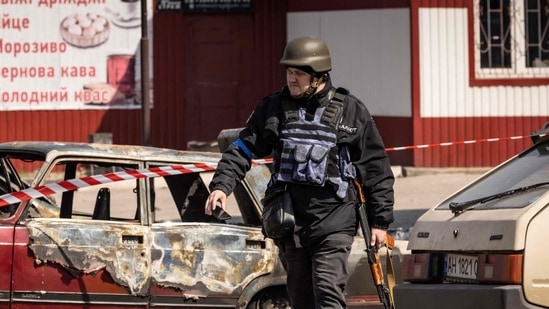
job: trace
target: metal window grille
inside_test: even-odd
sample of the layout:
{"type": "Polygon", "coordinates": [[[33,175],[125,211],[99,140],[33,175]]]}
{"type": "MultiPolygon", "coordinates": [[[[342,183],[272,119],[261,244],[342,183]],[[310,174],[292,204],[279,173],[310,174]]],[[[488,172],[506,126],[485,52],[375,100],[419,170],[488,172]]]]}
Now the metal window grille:
{"type": "Polygon", "coordinates": [[[480,48],[481,62],[481,68],[509,68],[512,66],[511,59],[511,25],[510,0],[480,0],[479,7],[480,48]]]}
{"type": "Polygon", "coordinates": [[[526,64],[527,67],[544,67],[549,66],[549,0],[524,0],[525,14],[525,24],[526,64]]]}

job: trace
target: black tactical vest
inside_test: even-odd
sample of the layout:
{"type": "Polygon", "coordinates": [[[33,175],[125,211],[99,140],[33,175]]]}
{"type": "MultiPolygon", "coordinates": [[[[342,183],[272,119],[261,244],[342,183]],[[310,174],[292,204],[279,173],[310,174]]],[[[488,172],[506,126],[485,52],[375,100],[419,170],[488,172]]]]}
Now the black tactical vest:
{"type": "Polygon", "coordinates": [[[337,130],[343,116],[343,103],[348,93],[344,88],[338,88],[327,106],[317,108],[309,113],[305,107],[301,107],[292,102],[284,100],[282,106],[284,113],[284,123],[281,130],[278,151],[276,169],[276,180],[286,182],[322,186],[328,181],[337,186],[337,196],[343,199],[346,194],[350,179],[354,178],[355,173],[346,148],[337,146],[337,130]]]}

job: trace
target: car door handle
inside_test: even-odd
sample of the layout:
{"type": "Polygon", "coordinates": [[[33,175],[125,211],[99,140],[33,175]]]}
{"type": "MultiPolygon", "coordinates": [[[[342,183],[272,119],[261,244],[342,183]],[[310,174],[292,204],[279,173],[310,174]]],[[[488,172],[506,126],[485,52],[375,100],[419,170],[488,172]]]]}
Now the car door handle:
{"type": "Polygon", "coordinates": [[[246,239],[246,248],[251,249],[264,249],[266,248],[266,244],[265,241],[257,240],[246,239]]]}
{"type": "Polygon", "coordinates": [[[122,235],[122,243],[127,244],[143,244],[143,236],[141,235],[122,235]]]}

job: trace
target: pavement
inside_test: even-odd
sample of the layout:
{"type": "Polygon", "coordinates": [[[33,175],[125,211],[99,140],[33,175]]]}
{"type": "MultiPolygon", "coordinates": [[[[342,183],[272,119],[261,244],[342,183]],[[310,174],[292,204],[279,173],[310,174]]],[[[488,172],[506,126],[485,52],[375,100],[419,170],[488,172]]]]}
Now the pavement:
{"type": "Polygon", "coordinates": [[[395,203],[394,207],[395,221],[389,228],[400,231],[394,236],[398,237],[399,233],[403,233],[402,237],[406,238],[407,231],[411,228],[417,219],[427,210],[435,206],[446,198],[477,178],[490,169],[488,168],[425,168],[403,167],[397,166],[392,168],[396,178],[394,187],[395,195],[395,203]]]}

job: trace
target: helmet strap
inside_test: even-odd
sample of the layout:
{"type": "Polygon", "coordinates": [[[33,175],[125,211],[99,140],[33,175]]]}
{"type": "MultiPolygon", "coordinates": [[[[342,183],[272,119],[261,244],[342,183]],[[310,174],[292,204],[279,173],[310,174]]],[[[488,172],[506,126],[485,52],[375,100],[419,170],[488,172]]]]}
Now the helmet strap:
{"type": "Polygon", "coordinates": [[[304,98],[308,98],[314,94],[319,86],[325,81],[325,74],[321,74],[323,75],[312,75],[312,79],[308,89],[303,93],[302,97],[304,98]]]}

